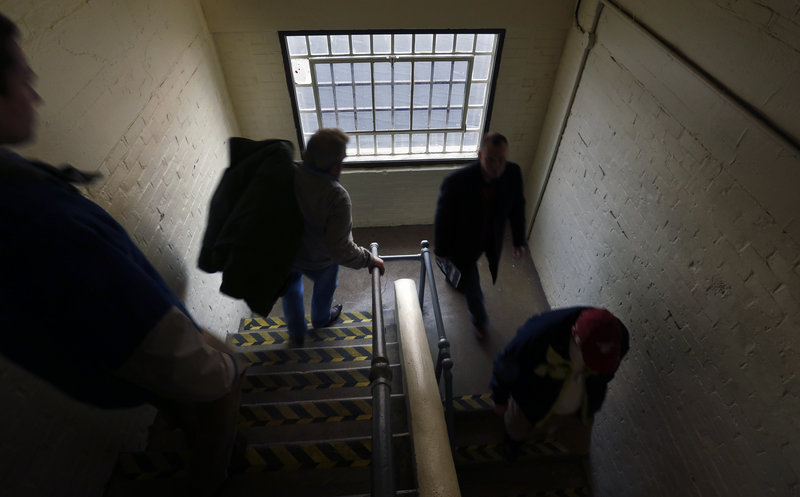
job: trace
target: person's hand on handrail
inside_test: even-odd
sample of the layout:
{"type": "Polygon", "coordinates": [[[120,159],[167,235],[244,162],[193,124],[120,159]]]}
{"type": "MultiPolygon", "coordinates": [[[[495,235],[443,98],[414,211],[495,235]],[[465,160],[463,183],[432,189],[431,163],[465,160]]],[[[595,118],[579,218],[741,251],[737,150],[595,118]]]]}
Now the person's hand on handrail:
{"type": "Polygon", "coordinates": [[[373,264],[369,267],[370,272],[372,272],[372,269],[376,267],[379,269],[381,277],[385,274],[385,267],[383,259],[379,257],[375,256],[373,264]]]}

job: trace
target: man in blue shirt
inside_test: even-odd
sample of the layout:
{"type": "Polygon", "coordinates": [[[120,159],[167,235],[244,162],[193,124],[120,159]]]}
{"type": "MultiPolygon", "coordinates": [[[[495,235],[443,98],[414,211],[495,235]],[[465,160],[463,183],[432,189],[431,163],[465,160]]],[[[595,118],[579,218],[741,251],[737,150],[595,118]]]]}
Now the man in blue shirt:
{"type": "MultiPolygon", "coordinates": [[[[76,399],[99,407],[128,407],[150,402],[162,408],[172,406],[193,442],[194,453],[190,471],[199,496],[216,491],[224,481],[234,439],[240,380],[246,364],[210,333],[198,327],[180,301],[118,223],[105,210],[82,195],[72,184],[89,182],[94,177],[68,166],[59,168],[23,158],[4,148],[0,148],[0,345],[0,353],[76,399]]],[[[18,30],[12,22],[0,13],[0,146],[19,145],[33,138],[36,105],[42,100],[33,88],[34,75],[16,41],[18,30]]]]}

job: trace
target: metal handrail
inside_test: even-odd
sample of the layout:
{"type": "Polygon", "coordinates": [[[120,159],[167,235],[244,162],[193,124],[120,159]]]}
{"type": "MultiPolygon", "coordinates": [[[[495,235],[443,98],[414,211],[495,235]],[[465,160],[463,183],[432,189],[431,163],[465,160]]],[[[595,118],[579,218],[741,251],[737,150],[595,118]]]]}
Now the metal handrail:
{"type": "MultiPolygon", "coordinates": [[[[379,256],[385,261],[410,260],[419,260],[421,264],[420,273],[419,298],[420,308],[424,308],[425,283],[427,278],[438,337],[438,353],[436,362],[435,373],[437,384],[441,383],[442,376],[444,376],[444,387],[445,393],[444,398],[445,416],[451,450],[454,450],[454,416],[452,378],[453,361],[450,355],[450,344],[446,336],[436,288],[428,240],[421,240],[421,250],[419,254],[379,256]]],[[[373,242],[373,246],[377,248],[377,244],[373,242]]]]}
{"type": "MultiPolygon", "coordinates": [[[[372,495],[380,497],[396,496],[395,485],[393,453],[389,403],[391,396],[391,388],[392,374],[385,341],[379,268],[373,266],[371,270],[372,282],[372,301],[373,331],[372,335],[373,353],[370,374],[373,410],[372,421],[372,437],[373,441],[372,454],[372,495]]],[[[373,256],[378,257],[378,243],[372,242],[371,249],[373,256]]]]}

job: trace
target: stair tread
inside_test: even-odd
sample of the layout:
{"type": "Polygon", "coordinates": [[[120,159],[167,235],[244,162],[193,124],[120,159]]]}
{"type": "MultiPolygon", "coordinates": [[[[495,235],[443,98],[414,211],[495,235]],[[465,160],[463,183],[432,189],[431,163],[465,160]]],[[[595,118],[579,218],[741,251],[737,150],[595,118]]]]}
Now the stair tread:
{"type": "MultiPolygon", "coordinates": [[[[240,322],[239,330],[246,331],[258,329],[277,329],[286,328],[286,322],[282,316],[268,316],[266,317],[255,317],[243,318],[240,322]]],[[[330,327],[343,326],[349,325],[353,323],[364,323],[372,321],[372,311],[343,311],[337,319],[330,327]]],[[[311,326],[310,315],[305,316],[307,328],[311,326]]]]}
{"type": "MultiPolygon", "coordinates": [[[[345,341],[371,338],[373,333],[371,323],[367,324],[336,327],[328,327],[319,329],[309,330],[305,337],[305,343],[345,341]]],[[[262,345],[270,345],[291,344],[290,335],[286,329],[268,329],[264,330],[246,331],[229,334],[226,341],[233,346],[245,348],[262,345]]]]}
{"type": "MultiPolygon", "coordinates": [[[[313,347],[272,349],[266,350],[249,350],[242,355],[252,363],[249,369],[249,374],[258,373],[311,370],[351,368],[369,368],[373,357],[373,345],[353,344],[348,343],[347,345],[338,345],[334,347],[313,347]]],[[[399,363],[399,347],[396,342],[387,344],[387,357],[390,362],[395,364],[399,363]]]]}
{"type": "MultiPolygon", "coordinates": [[[[282,426],[294,424],[306,425],[312,423],[323,423],[372,419],[372,397],[359,397],[347,399],[341,398],[315,401],[301,402],[294,401],[286,402],[263,403],[250,405],[246,404],[241,406],[239,416],[239,428],[263,426],[282,426]]],[[[390,401],[391,415],[401,416],[405,414],[405,396],[401,394],[392,394],[390,401]]]]}
{"type": "MultiPolygon", "coordinates": [[[[290,419],[288,423],[281,419],[245,424],[240,423],[240,432],[246,439],[249,445],[255,445],[269,443],[293,443],[355,437],[370,437],[372,433],[372,412],[371,405],[360,413],[355,412],[351,415],[312,418],[307,415],[299,418],[305,411],[298,412],[298,418],[290,419]]],[[[406,433],[408,429],[405,413],[404,398],[399,397],[392,400],[388,414],[388,418],[392,425],[392,433],[406,433]]]]}

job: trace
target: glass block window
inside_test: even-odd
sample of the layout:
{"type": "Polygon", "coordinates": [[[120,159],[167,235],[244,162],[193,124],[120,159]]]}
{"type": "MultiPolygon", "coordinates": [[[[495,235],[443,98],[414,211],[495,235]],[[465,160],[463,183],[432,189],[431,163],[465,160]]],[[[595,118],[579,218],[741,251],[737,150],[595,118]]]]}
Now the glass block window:
{"type": "Polygon", "coordinates": [[[396,161],[473,159],[490,116],[493,91],[503,36],[503,30],[405,32],[280,32],[287,70],[287,76],[293,101],[299,140],[303,147],[317,129],[330,127],[340,128],[350,135],[346,163],[396,161]]]}

